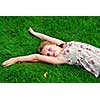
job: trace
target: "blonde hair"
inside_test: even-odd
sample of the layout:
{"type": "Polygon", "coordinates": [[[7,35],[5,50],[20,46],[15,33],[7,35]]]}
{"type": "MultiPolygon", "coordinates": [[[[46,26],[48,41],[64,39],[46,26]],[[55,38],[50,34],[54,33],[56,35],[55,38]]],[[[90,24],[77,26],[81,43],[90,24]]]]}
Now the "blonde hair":
{"type": "Polygon", "coordinates": [[[38,47],[38,51],[40,54],[42,50],[46,45],[50,45],[55,44],[48,41],[42,41],[40,44],[39,49],[38,47]]]}

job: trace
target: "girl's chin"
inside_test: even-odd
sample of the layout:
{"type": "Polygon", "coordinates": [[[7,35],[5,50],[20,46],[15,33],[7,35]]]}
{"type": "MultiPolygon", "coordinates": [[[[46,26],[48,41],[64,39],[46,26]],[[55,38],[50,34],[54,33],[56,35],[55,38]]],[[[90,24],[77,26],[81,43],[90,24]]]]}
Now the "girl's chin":
{"type": "Polygon", "coordinates": [[[56,51],[54,54],[55,58],[58,54],[56,51]]]}

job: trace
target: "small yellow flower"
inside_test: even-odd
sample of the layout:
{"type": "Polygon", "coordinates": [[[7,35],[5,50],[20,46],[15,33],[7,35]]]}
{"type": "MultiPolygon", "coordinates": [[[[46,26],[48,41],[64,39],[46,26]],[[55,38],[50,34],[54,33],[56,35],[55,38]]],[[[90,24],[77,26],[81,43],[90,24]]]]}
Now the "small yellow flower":
{"type": "Polygon", "coordinates": [[[44,75],[45,79],[48,75],[48,72],[45,72],[44,75]]]}

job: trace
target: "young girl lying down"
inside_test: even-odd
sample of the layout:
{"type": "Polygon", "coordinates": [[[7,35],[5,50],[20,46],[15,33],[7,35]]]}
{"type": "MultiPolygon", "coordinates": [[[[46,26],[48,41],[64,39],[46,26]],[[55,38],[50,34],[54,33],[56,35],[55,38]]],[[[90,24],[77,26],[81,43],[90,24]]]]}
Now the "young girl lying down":
{"type": "Polygon", "coordinates": [[[16,63],[17,62],[38,62],[40,61],[52,64],[69,64],[80,65],[84,67],[85,69],[93,74],[97,77],[99,76],[100,72],[100,49],[91,45],[79,42],[73,41],[69,42],[65,42],[61,40],[54,38],[48,36],[37,32],[33,31],[31,27],[30,27],[28,31],[35,36],[43,40],[45,40],[45,41],[41,43],[39,49],[37,50],[41,53],[39,54],[35,54],[24,56],[17,57],[15,58],[11,58],[8,60],[2,63],[4,64],[1,65],[8,66],[9,66],[16,63]]]}

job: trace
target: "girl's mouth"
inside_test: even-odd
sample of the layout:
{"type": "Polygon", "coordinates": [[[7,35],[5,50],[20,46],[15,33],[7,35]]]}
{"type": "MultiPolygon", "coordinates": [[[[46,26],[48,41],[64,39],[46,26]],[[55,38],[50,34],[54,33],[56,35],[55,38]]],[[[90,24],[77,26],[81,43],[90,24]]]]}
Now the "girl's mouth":
{"type": "Polygon", "coordinates": [[[56,51],[54,51],[53,56],[56,56],[56,51]]]}

